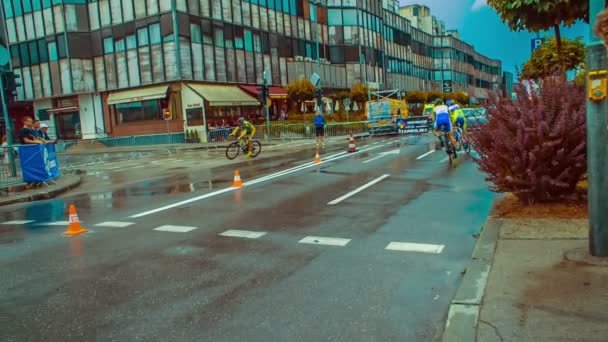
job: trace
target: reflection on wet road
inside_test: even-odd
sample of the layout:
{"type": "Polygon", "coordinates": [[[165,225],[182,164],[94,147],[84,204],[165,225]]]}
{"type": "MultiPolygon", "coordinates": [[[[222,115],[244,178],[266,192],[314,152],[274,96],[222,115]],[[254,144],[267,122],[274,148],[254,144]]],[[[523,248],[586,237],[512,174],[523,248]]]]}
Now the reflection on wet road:
{"type": "Polygon", "coordinates": [[[429,137],[375,139],[359,145],[358,153],[347,154],[341,145],[322,154],[322,163],[314,164],[310,150],[209,168],[201,164],[194,154],[180,160],[128,166],[128,171],[117,169],[91,172],[80,189],[59,199],[5,207],[0,214],[0,333],[12,340],[84,341],[88,340],[205,341],[432,341],[441,334],[443,318],[460,279],[459,271],[467,262],[474,243],[472,236],[485,220],[493,197],[475,166],[463,156],[453,166],[443,162],[444,152],[429,152],[433,144],[429,137]],[[89,233],[71,238],[63,237],[68,204],[75,203],[89,233]],[[231,188],[233,173],[238,168],[245,184],[244,188],[231,188]]]}

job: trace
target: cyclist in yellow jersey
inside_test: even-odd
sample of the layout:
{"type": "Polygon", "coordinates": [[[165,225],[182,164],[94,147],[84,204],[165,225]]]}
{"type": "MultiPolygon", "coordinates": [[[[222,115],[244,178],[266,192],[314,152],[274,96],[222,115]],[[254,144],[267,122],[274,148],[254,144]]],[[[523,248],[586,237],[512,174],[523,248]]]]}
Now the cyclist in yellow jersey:
{"type": "Polygon", "coordinates": [[[251,157],[253,152],[252,149],[252,140],[256,134],[256,130],[253,124],[252,124],[241,117],[239,120],[239,126],[234,129],[230,135],[235,136],[240,129],[241,133],[237,138],[240,142],[244,137],[247,142],[248,146],[248,152],[247,157],[251,157]]]}

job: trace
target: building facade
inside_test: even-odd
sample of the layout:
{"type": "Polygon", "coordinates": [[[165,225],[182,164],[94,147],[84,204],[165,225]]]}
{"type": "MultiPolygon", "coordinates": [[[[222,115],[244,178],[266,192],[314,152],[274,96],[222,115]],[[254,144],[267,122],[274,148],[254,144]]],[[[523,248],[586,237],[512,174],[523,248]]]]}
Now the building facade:
{"type": "Polygon", "coordinates": [[[343,89],[359,82],[368,82],[384,89],[421,90],[442,89],[446,80],[452,80],[455,89],[475,93],[493,89],[502,76],[500,63],[475,53],[472,47],[452,37],[447,37],[442,23],[431,17],[429,32],[401,14],[396,0],[327,0],[318,4],[303,0],[1,0],[12,68],[20,75],[23,86],[19,88],[19,100],[33,101],[36,116],[51,126],[51,132],[62,139],[74,139],[167,133],[167,126],[162,117],[164,109],[169,109],[173,117],[169,124],[169,131],[203,130],[210,124],[244,115],[253,115],[259,108],[254,86],[261,83],[263,73],[267,70],[273,114],[287,110],[286,94],[282,87],[295,80],[309,77],[314,72],[320,74],[323,89],[343,89]],[[467,53],[464,57],[445,51],[461,49],[467,53]]]}

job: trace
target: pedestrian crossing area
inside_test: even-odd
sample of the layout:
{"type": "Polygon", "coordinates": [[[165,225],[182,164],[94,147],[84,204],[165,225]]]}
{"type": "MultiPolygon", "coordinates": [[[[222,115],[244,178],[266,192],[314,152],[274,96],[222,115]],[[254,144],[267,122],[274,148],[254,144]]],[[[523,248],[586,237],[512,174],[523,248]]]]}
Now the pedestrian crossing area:
{"type": "MultiPolygon", "coordinates": [[[[429,254],[442,254],[446,245],[415,242],[388,241],[383,250],[391,252],[403,252],[429,254]]],[[[297,245],[316,245],[337,248],[351,246],[354,239],[342,236],[338,237],[326,236],[299,236],[293,238],[293,243],[297,245]]],[[[272,233],[264,231],[252,230],[229,229],[217,234],[217,237],[221,239],[232,239],[255,240],[270,238],[273,235],[278,235],[285,232],[276,232],[272,233]]],[[[37,222],[33,220],[12,220],[0,223],[0,226],[9,227],[11,226],[16,227],[28,225],[39,227],[59,227],[63,228],[69,225],[69,221],[37,222]]],[[[200,227],[165,224],[150,229],[155,233],[162,234],[179,234],[196,233],[200,227]]],[[[126,229],[137,226],[136,222],[120,221],[105,221],[96,224],[92,224],[91,227],[103,229],[103,228],[126,229]]],[[[58,234],[62,239],[64,235],[58,234]]]]}

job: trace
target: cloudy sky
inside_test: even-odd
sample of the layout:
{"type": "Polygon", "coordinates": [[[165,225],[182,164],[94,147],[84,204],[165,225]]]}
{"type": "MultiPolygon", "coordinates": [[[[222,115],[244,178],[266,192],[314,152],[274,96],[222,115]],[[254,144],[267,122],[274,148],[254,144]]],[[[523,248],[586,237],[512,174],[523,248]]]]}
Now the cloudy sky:
{"type": "MultiPolygon", "coordinates": [[[[506,25],[502,23],[499,16],[490,8],[486,4],[486,0],[400,0],[401,5],[417,4],[426,5],[431,9],[431,13],[446,22],[447,29],[457,29],[460,33],[462,39],[475,47],[477,51],[490,57],[502,60],[504,70],[514,72],[516,65],[521,65],[529,58],[531,50],[531,39],[537,36],[526,32],[511,32],[506,25]]],[[[584,23],[578,23],[572,27],[565,29],[563,33],[566,37],[573,38],[581,36],[587,41],[588,37],[589,26],[584,23]]],[[[543,34],[552,35],[553,31],[543,34]]]]}

